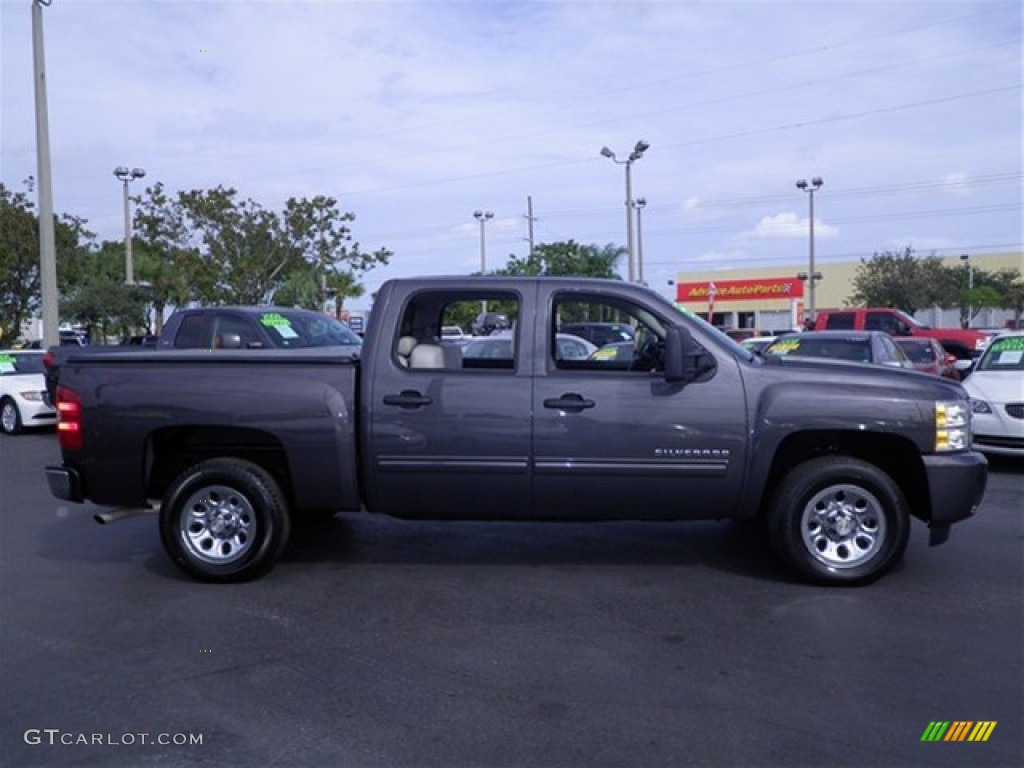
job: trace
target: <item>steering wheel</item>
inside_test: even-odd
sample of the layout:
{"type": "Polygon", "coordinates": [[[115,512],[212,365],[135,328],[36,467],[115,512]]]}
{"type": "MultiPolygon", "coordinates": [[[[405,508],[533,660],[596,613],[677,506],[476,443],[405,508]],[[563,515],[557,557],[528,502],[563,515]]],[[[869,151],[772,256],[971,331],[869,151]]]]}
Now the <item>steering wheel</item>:
{"type": "Polygon", "coordinates": [[[642,328],[637,330],[634,346],[633,359],[629,370],[640,371],[655,371],[659,369],[662,363],[662,357],[663,343],[656,334],[648,329],[642,328]]]}

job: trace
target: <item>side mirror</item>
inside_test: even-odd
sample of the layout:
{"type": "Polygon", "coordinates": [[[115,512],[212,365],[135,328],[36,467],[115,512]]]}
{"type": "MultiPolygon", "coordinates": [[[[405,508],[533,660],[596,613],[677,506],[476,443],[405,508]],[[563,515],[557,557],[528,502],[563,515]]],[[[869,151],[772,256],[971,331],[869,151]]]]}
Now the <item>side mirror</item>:
{"type": "Polygon", "coordinates": [[[235,333],[225,333],[217,336],[215,346],[216,348],[227,349],[237,349],[241,348],[241,338],[239,334],[235,333]]]}
{"type": "Polygon", "coordinates": [[[670,326],[667,330],[665,339],[663,360],[664,364],[664,379],[669,382],[684,382],[693,380],[706,371],[714,367],[714,358],[693,341],[692,335],[686,328],[679,326],[670,326]]]}

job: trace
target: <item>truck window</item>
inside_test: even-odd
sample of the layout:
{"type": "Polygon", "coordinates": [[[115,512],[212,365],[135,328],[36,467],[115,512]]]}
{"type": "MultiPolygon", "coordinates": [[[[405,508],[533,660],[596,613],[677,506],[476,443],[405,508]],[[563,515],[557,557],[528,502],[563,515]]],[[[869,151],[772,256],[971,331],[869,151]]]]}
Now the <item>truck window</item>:
{"type": "Polygon", "coordinates": [[[216,319],[216,334],[214,338],[214,346],[220,346],[219,339],[228,334],[237,334],[240,338],[240,345],[242,349],[262,346],[259,338],[251,324],[242,318],[231,315],[218,315],[216,319]]]}
{"type": "Polygon", "coordinates": [[[661,370],[663,366],[662,353],[666,324],[647,310],[626,300],[584,296],[575,293],[556,296],[549,337],[547,357],[551,368],[566,370],[631,371],[640,373],[661,370]],[[603,344],[594,344],[594,338],[576,331],[594,327],[620,328],[620,333],[603,344]]]}
{"type": "Polygon", "coordinates": [[[855,313],[851,312],[836,312],[828,314],[824,330],[853,330],[855,327],[855,313]]]}
{"type": "Polygon", "coordinates": [[[865,330],[877,330],[885,332],[891,335],[908,335],[910,329],[896,315],[886,312],[867,312],[865,323],[865,330]]]}
{"type": "Polygon", "coordinates": [[[212,347],[212,332],[213,316],[209,314],[189,314],[183,318],[174,340],[174,347],[182,349],[208,349],[212,347]]]}
{"type": "Polygon", "coordinates": [[[395,365],[412,370],[420,369],[514,371],[520,358],[517,341],[521,332],[518,321],[521,303],[519,295],[507,291],[469,292],[437,291],[425,290],[412,295],[402,313],[402,318],[397,335],[392,341],[392,357],[395,365]],[[474,334],[471,338],[453,339],[445,336],[444,329],[452,326],[473,329],[474,334]],[[481,317],[500,317],[503,323],[494,325],[478,322],[481,317]]]}

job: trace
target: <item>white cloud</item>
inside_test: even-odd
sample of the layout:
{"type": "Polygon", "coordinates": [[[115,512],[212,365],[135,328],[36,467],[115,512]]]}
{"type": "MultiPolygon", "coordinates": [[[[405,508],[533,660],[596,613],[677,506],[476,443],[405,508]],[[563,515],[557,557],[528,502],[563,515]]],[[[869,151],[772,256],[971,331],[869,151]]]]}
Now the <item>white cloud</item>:
{"type": "MultiPolygon", "coordinates": [[[[784,212],[775,215],[763,217],[748,235],[757,238],[790,238],[799,237],[806,238],[809,234],[809,219],[799,217],[796,213],[784,212]]],[[[815,222],[815,238],[829,238],[838,236],[838,228],[825,224],[816,217],[815,222]]]]}

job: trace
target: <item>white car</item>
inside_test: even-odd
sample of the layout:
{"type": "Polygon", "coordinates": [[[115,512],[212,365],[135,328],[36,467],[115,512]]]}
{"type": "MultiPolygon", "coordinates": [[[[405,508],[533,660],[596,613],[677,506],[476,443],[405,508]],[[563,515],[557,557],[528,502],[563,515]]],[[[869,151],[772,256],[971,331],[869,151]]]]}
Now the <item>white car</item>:
{"type": "Polygon", "coordinates": [[[57,420],[57,413],[46,398],[42,350],[0,350],[0,430],[9,435],[19,434],[26,427],[52,426],[57,420]]]}
{"type": "Polygon", "coordinates": [[[1001,334],[992,340],[963,383],[971,399],[972,414],[973,448],[984,453],[1024,457],[1024,331],[1012,331],[1001,334]]]}

